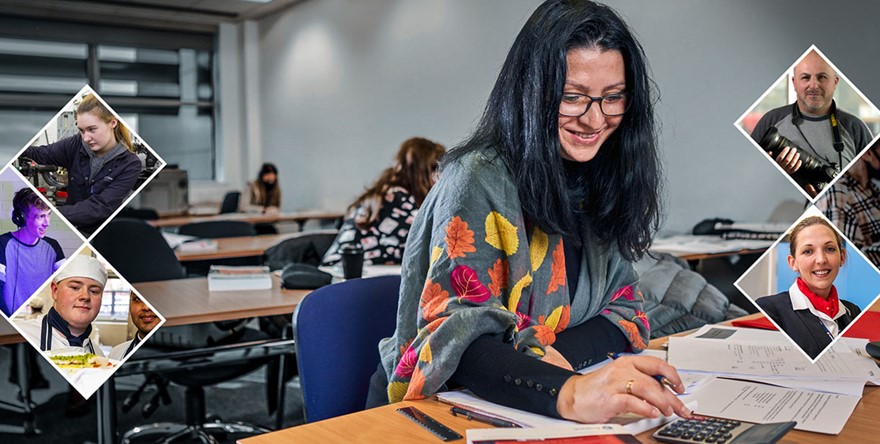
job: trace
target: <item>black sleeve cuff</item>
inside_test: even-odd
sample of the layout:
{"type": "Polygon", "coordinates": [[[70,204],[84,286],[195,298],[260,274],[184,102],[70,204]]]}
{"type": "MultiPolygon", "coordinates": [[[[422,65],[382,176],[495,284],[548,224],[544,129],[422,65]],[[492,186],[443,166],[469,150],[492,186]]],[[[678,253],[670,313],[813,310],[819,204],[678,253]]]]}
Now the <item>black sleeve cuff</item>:
{"type": "Polygon", "coordinates": [[[579,370],[600,362],[606,359],[609,352],[617,353],[622,351],[627,347],[628,341],[621,330],[604,317],[597,316],[580,325],[565,330],[556,335],[556,341],[552,346],[566,358],[575,370],[579,370]]]}
{"type": "Polygon", "coordinates": [[[558,418],[560,417],[556,409],[557,397],[563,384],[576,373],[525,355],[513,348],[512,344],[502,342],[502,335],[484,335],[473,342],[465,351],[451,380],[469,389],[478,396],[489,401],[510,407],[558,418]]]}

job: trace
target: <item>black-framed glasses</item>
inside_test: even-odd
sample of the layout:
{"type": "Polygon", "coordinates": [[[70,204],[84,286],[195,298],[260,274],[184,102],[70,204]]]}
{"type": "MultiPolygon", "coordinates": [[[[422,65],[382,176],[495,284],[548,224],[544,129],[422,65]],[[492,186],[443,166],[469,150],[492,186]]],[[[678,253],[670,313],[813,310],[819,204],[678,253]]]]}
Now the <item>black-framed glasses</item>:
{"type": "Polygon", "coordinates": [[[618,93],[613,93],[598,97],[594,97],[581,94],[563,94],[559,108],[559,114],[568,117],[580,117],[586,113],[594,102],[598,102],[601,111],[606,117],[619,116],[625,113],[629,108],[628,92],[620,92],[618,93]]]}

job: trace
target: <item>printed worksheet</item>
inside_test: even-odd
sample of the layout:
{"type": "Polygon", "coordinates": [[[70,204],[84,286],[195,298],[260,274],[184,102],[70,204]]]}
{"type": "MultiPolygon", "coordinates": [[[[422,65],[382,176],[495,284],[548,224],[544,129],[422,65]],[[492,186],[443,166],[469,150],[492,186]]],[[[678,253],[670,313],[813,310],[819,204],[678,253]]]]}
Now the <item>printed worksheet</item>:
{"type": "Polygon", "coordinates": [[[695,337],[673,337],[669,339],[668,362],[681,370],[703,372],[726,376],[749,376],[766,378],[821,379],[852,380],[864,382],[875,378],[878,373],[877,367],[858,354],[845,347],[839,352],[832,349],[813,365],[794,344],[741,341],[735,341],[735,335],[724,339],[703,339],[695,337]]]}
{"type": "Polygon", "coordinates": [[[777,387],[750,382],[724,379],[716,379],[704,385],[693,397],[697,402],[697,414],[757,423],[797,421],[796,429],[829,434],[839,434],[861,397],[808,391],[777,387]]]}

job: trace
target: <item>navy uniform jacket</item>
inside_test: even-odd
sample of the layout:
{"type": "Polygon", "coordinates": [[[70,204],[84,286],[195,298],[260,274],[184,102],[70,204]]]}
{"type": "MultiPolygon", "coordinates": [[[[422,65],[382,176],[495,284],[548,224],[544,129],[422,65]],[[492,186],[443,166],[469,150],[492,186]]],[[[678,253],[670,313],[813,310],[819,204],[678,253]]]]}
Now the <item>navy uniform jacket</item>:
{"type": "MultiPolygon", "coordinates": [[[[756,303],[812,358],[818,356],[831,342],[828,332],[821,322],[819,318],[806,309],[802,310],[794,310],[791,303],[789,292],[783,292],[778,294],[757,299],[756,303]]],[[[841,332],[860,312],[860,308],[851,302],[839,299],[844,307],[844,313],[835,320],[841,332]]]]}
{"type": "Polygon", "coordinates": [[[68,197],[65,205],[58,210],[74,225],[82,231],[90,233],[99,227],[122,203],[132,190],[142,170],[140,159],[134,153],[127,151],[108,160],[94,178],[90,179],[90,159],[79,135],[74,135],[45,146],[30,147],[23,152],[22,156],[33,160],[41,164],[61,166],[68,170],[68,197]]]}

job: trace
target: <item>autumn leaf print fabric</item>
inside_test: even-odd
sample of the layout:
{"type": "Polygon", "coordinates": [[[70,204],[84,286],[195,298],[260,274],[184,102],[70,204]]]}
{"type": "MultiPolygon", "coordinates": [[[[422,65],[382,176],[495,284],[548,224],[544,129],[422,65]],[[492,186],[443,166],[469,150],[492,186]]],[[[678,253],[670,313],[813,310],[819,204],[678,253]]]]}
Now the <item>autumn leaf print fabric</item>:
{"type": "Polygon", "coordinates": [[[571,304],[566,274],[563,238],[559,235],[545,233],[539,228],[526,226],[513,182],[501,161],[481,153],[475,153],[448,167],[425,201],[411,229],[404,259],[397,329],[393,337],[384,339],[379,346],[383,365],[389,377],[388,395],[391,402],[423,398],[440,390],[456,369],[462,353],[478,337],[485,334],[504,334],[511,339],[510,346],[535,359],[543,357],[545,347],[554,344],[557,335],[571,325],[578,325],[595,316],[605,316],[628,337],[633,350],[644,349],[649,333],[649,326],[636,285],[637,277],[630,264],[614,251],[586,241],[577,291],[571,304]]]}

